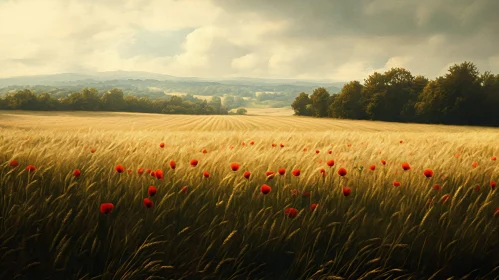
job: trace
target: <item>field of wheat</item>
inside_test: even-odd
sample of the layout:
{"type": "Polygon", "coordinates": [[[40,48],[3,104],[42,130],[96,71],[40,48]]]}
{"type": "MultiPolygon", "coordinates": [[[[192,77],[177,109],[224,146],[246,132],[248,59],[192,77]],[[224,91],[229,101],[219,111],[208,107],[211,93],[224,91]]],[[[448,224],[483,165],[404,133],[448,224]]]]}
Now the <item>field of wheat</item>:
{"type": "Polygon", "coordinates": [[[498,179],[499,129],[304,118],[287,116],[193,116],[117,113],[33,113],[0,111],[0,279],[448,279],[496,279],[499,275],[499,194],[494,181],[498,179]]]}

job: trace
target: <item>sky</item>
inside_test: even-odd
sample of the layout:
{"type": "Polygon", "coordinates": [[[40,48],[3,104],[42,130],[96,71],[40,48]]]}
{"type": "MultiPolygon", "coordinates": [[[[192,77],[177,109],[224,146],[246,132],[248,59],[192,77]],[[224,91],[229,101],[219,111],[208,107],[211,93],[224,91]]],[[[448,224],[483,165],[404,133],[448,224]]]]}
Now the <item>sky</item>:
{"type": "Polygon", "coordinates": [[[107,71],[143,71],[180,76],[212,78],[241,77],[305,79],[325,79],[333,81],[362,80],[375,71],[382,72],[394,67],[403,67],[415,74],[433,78],[445,74],[450,65],[467,61],[475,62],[481,72],[488,71],[499,74],[499,0],[249,0],[0,0],[0,77],[39,75],[71,72],[80,73],[107,71]]]}

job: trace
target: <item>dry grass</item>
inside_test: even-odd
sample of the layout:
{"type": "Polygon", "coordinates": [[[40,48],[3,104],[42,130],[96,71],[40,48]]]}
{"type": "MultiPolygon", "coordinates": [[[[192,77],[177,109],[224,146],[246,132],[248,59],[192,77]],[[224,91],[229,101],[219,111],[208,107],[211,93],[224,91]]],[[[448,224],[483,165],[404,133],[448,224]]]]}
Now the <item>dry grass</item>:
{"type": "Polygon", "coordinates": [[[499,156],[499,129],[354,121],[322,120],[296,117],[236,116],[178,116],[116,113],[48,113],[0,112],[0,279],[163,279],[442,279],[446,277],[467,277],[471,279],[493,279],[499,275],[499,218],[492,215],[499,204],[498,190],[492,191],[489,182],[497,179],[499,163],[490,159],[494,155],[499,156]],[[157,180],[147,174],[140,176],[136,172],[139,167],[165,170],[165,180],[157,180]],[[151,184],[159,188],[152,209],[146,209],[142,203],[151,184]],[[287,176],[267,180],[265,171],[287,168],[287,176]],[[112,202],[116,206],[110,215],[100,214],[99,207],[102,202],[112,202]],[[282,212],[287,206],[301,210],[295,219],[286,218],[282,212]],[[291,189],[311,191],[311,197],[292,197],[291,189]],[[117,174],[113,167],[121,163],[133,173],[117,174]],[[258,192],[264,182],[273,188],[267,197],[258,192]],[[345,197],[341,194],[342,185],[352,187],[352,196],[345,197]],[[434,178],[425,178],[422,171],[427,168],[435,170],[434,178]],[[235,173],[230,170],[231,162],[239,162],[242,168],[235,173]],[[336,173],[339,167],[347,168],[348,174],[344,179],[336,173]],[[23,168],[29,164],[37,166],[36,172],[29,174],[23,168]],[[446,205],[437,202],[446,193],[452,197],[446,205]],[[405,173],[400,166],[406,160],[413,168],[405,173]],[[17,159],[21,165],[14,169],[9,166],[10,159],[17,159]],[[200,160],[197,168],[189,167],[189,161],[194,158],[200,160]],[[301,177],[292,177],[291,170],[301,168],[301,177]],[[80,179],[72,176],[74,168],[83,171],[80,179]],[[336,163],[332,169],[323,164],[333,158],[336,163]],[[250,181],[243,178],[243,171],[252,171],[250,181]],[[442,185],[440,193],[431,189],[436,182],[442,185]],[[170,159],[178,163],[174,172],[169,167],[170,159]],[[309,209],[311,202],[320,204],[314,212],[309,209]],[[210,171],[210,179],[202,178],[202,171],[210,171]],[[328,171],[324,179],[319,172],[320,167],[328,171]],[[401,187],[392,187],[393,180],[401,181],[401,187]],[[188,186],[188,194],[181,192],[181,186],[188,186]],[[436,202],[432,207],[427,203],[433,196],[436,202]],[[375,172],[366,168],[376,163],[375,172]],[[388,161],[386,166],[381,166],[380,159],[388,161]],[[476,185],[482,186],[478,193],[473,189],[476,185]],[[167,145],[163,150],[159,146],[160,141],[167,145]],[[479,163],[476,169],[470,165],[475,161],[479,163]]]}

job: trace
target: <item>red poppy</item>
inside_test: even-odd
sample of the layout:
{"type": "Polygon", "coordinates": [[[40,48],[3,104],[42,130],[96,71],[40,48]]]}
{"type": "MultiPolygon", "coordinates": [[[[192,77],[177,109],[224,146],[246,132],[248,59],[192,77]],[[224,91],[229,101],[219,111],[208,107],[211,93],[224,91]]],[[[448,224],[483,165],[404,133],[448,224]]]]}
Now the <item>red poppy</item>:
{"type": "Polygon", "coordinates": [[[144,198],[143,202],[145,207],[148,208],[152,208],[154,204],[152,200],[148,198],[144,198]]]}
{"type": "Polygon", "coordinates": [[[341,168],[338,170],[338,174],[341,176],[346,176],[347,174],[347,170],[345,168],[341,168]]]}
{"type": "Polygon", "coordinates": [[[440,191],[442,189],[441,185],[437,184],[434,184],[433,189],[436,191],[440,191]]]}
{"type": "Polygon", "coordinates": [[[299,169],[296,169],[292,171],[292,175],[296,177],[300,176],[301,172],[299,169]]]}
{"type": "Polygon", "coordinates": [[[10,161],[9,164],[12,168],[14,168],[20,165],[19,164],[15,159],[14,159],[10,161]]]}
{"type": "Polygon", "coordinates": [[[144,172],[145,171],[144,168],[139,168],[137,172],[139,174],[137,175],[142,175],[144,172]]]}
{"type": "Polygon", "coordinates": [[[326,170],[323,168],[322,168],[319,170],[322,175],[325,176],[326,176],[326,170]]]}
{"type": "Polygon", "coordinates": [[[406,171],[411,169],[410,165],[406,162],[402,163],[402,168],[405,172],[406,171]]]}
{"type": "Polygon", "coordinates": [[[165,145],[162,141],[159,146],[161,147],[159,148],[164,148],[165,146],[165,145]]]}
{"type": "Polygon", "coordinates": [[[93,147],[90,151],[91,153],[95,153],[96,151],[95,147],[94,149],[93,147]]]}
{"type": "Polygon", "coordinates": [[[302,197],[307,198],[308,196],[309,198],[311,194],[310,191],[305,190],[305,191],[302,192],[302,197]]]}
{"type": "Polygon", "coordinates": [[[182,188],[181,186],[181,192],[183,193],[187,193],[188,191],[188,187],[187,186],[183,186],[182,188]]]}
{"type": "Polygon", "coordinates": [[[372,166],[371,164],[369,168],[371,171],[375,171],[376,167],[373,163],[372,166]]]}
{"type": "Polygon", "coordinates": [[[401,183],[397,181],[394,181],[393,184],[393,186],[398,187],[402,186],[401,185],[401,183]]]}
{"type": "Polygon", "coordinates": [[[132,170],[130,169],[126,171],[128,172],[126,173],[131,174],[132,172],[132,170]]]}
{"type": "Polygon", "coordinates": [[[157,188],[153,187],[155,186],[150,186],[148,189],[148,194],[150,197],[154,196],[157,192],[157,188]]]}
{"type": "Polygon", "coordinates": [[[303,151],[306,152],[307,150],[307,148],[304,148],[303,151]]]}
{"type": "Polygon", "coordinates": [[[100,212],[104,214],[108,214],[111,213],[114,208],[114,207],[113,203],[102,203],[100,206],[100,212]]]}
{"type": "Polygon", "coordinates": [[[250,145],[254,145],[255,144],[253,140],[252,142],[251,140],[250,145]]]}
{"type": "Polygon", "coordinates": [[[234,146],[230,146],[229,150],[230,148],[230,150],[234,149],[234,146]]]}
{"type": "Polygon", "coordinates": [[[210,177],[210,173],[206,171],[205,172],[204,170],[203,175],[205,178],[209,178],[210,177]]]}
{"type": "Polygon", "coordinates": [[[116,172],[121,173],[123,173],[125,170],[124,166],[120,164],[115,167],[116,172]]]}
{"type": "Polygon", "coordinates": [[[497,160],[496,156],[494,156],[490,159],[493,161],[496,161],[497,160]]]}
{"type": "Polygon", "coordinates": [[[460,158],[460,154],[458,153],[457,153],[453,156],[456,158],[460,158]]]}
{"type": "Polygon", "coordinates": [[[440,200],[441,203],[444,204],[449,200],[450,196],[450,194],[446,194],[442,196],[440,200]]]}
{"type": "Polygon", "coordinates": [[[77,178],[80,177],[81,173],[82,172],[78,169],[76,169],[75,171],[74,169],[73,176],[77,178]]]}
{"type": "Polygon", "coordinates": [[[284,210],[284,214],[290,218],[293,218],[297,216],[298,214],[298,210],[294,208],[288,208],[284,210]]]}
{"type": "Polygon", "coordinates": [[[398,142],[401,144],[404,142],[401,140],[398,142]]]}
{"type": "Polygon", "coordinates": [[[285,146],[281,143],[280,146],[282,148],[285,146]]]}
{"type": "Polygon", "coordinates": [[[264,195],[265,195],[271,192],[271,187],[265,184],[263,186],[262,184],[261,191],[264,195]]]}
{"type": "Polygon", "coordinates": [[[164,178],[164,172],[161,170],[159,169],[155,171],[155,177],[159,180],[163,180],[164,178]]]}
{"type": "Polygon", "coordinates": [[[386,160],[381,160],[382,165],[386,165],[386,160]]]}
{"type": "Polygon", "coordinates": [[[238,171],[240,167],[240,164],[238,163],[232,163],[231,166],[231,170],[234,171],[238,171]]]}
{"type": "Polygon", "coordinates": [[[325,163],[330,167],[333,167],[335,163],[334,160],[329,160],[325,163]]]}
{"type": "Polygon", "coordinates": [[[478,164],[477,162],[473,162],[472,165],[473,168],[475,168],[479,165],[478,164]]]}
{"type": "Polygon", "coordinates": [[[292,189],[291,192],[292,192],[292,196],[296,197],[298,195],[298,191],[296,189],[292,189]]]}
{"type": "Polygon", "coordinates": [[[272,147],[276,147],[276,144],[274,143],[272,143],[272,147]]]}
{"type": "Polygon", "coordinates": [[[194,159],[190,161],[190,165],[193,167],[196,167],[198,164],[198,160],[194,159]]]}
{"type": "Polygon", "coordinates": [[[494,216],[498,216],[499,218],[499,207],[497,208],[496,208],[494,212],[494,216]]]}
{"type": "Polygon", "coordinates": [[[275,172],[271,171],[267,171],[266,174],[267,177],[272,177],[272,179],[275,174],[275,172]]]}
{"type": "Polygon", "coordinates": [[[496,187],[497,183],[495,181],[491,181],[493,182],[490,182],[490,185],[493,191],[496,187]]]}
{"type": "Polygon", "coordinates": [[[476,192],[479,192],[481,187],[479,186],[481,185],[476,185],[474,189],[476,192]]]}
{"type": "Polygon", "coordinates": [[[27,171],[30,172],[34,172],[36,170],[35,166],[32,165],[28,165],[26,168],[27,171]]]}
{"type": "Polygon", "coordinates": [[[156,177],[156,175],[154,171],[153,171],[149,173],[152,177],[156,177]]]}
{"type": "Polygon", "coordinates": [[[332,151],[330,150],[329,149],[328,154],[332,154],[332,151]]]}
{"type": "Polygon", "coordinates": [[[348,147],[351,147],[353,145],[351,144],[347,144],[348,147]]]}
{"type": "Polygon", "coordinates": [[[431,169],[428,169],[424,170],[424,176],[428,178],[432,177],[434,174],[434,173],[431,169]]]}
{"type": "Polygon", "coordinates": [[[241,145],[244,146],[247,144],[244,142],[242,142],[241,145]]]}
{"type": "Polygon", "coordinates": [[[312,211],[314,211],[318,206],[318,204],[311,204],[310,209],[312,211]]]}
{"type": "Polygon", "coordinates": [[[351,193],[351,189],[347,187],[343,187],[342,190],[342,192],[345,197],[350,195],[351,193]]]}
{"type": "Polygon", "coordinates": [[[283,176],[284,174],[285,176],[286,170],[285,168],[284,168],[279,168],[278,171],[279,175],[283,176]]]}
{"type": "Polygon", "coordinates": [[[247,172],[244,172],[243,176],[247,179],[249,179],[251,175],[251,173],[249,171],[245,171],[247,172]]]}
{"type": "Polygon", "coordinates": [[[170,168],[173,170],[177,169],[176,168],[176,162],[173,160],[171,160],[169,164],[170,168]]]}
{"type": "Polygon", "coordinates": [[[202,152],[203,154],[207,154],[205,153],[209,152],[205,149],[203,149],[202,152]]]}
{"type": "Polygon", "coordinates": [[[147,172],[149,175],[152,171],[149,167],[146,172],[147,172]]]}
{"type": "Polygon", "coordinates": [[[318,150],[316,150],[315,153],[318,154],[321,152],[318,150]]]}

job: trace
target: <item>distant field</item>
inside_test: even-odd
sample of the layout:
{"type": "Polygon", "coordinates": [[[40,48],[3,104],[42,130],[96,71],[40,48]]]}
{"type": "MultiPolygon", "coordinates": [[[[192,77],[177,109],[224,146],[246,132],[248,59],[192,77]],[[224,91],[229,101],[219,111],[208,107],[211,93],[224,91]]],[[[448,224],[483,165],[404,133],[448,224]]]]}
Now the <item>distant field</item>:
{"type": "MultiPolygon", "coordinates": [[[[203,100],[210,101],[212,98],[212,96],[198,95],[192,95],[196,98],[203,100]]],[[[165,92],[165,94],[175,96],[179,96],[181,97],[187,95],[187,93],[177,92],[165,92]]]]}
{"type": "Polygon", "coordinates": [[[244,279],[445,279],[451,277],[473,279],[495,279],[499,274],[499,211],[499,192],[491,183],[498,180],[499,163],[492,157],[499,156],[499,129],[308,118],[289,116],[289,109],[250,109],[247,116],[198,116],[116,113],[24,112],[0,111],[0,279],[92,279],[244,279]],[[101,203],[113,203],[114,208],[110,214],[99,213],[101,203]],[[163,174],[162,180],[145,173],[139,176],[139,167],[163,174]],[[296,208],[297,217],[286,216],[285,209],[296,208]],[[262,195],[261,188],[266,183],[271,189],[270,193],[262,195]],[[151,197],[147,190],[151,186],[157,187],[157,194],[151,197]],[[144,207],[144,198],[152,199],[153,208],[144,207]],[[241,164],[237,171],[231,171],[231,163],[241,164]],[[30,173],[24,168],[32,164],[37,170],[30,173]],[[12,159],[19,161],[18,168],[9,166],[12,159]],[[114,169],[121,164],[125,171],[120,174],[114,169]],[[339,168],[345,168],[347,176],[339,176],[339,168]],[[426,168],[434,173],[428,179],[424,174],[426,168]],[[405,161],[411,166],[406,172],[401,167],[405,161]],[[196,167],[189,166],[192,159],[200,161],[196,167]],[[245,171],[252,172],[248,180],[242,176],[245,171]],[[283,176],[277,173],[280,167],[287,171],[283,176]],[[73,176],[75,169],[82,171],[78,178],[73,176]],[[172,159],[176,164],[175,171],[170,168],[172,159]]]}

